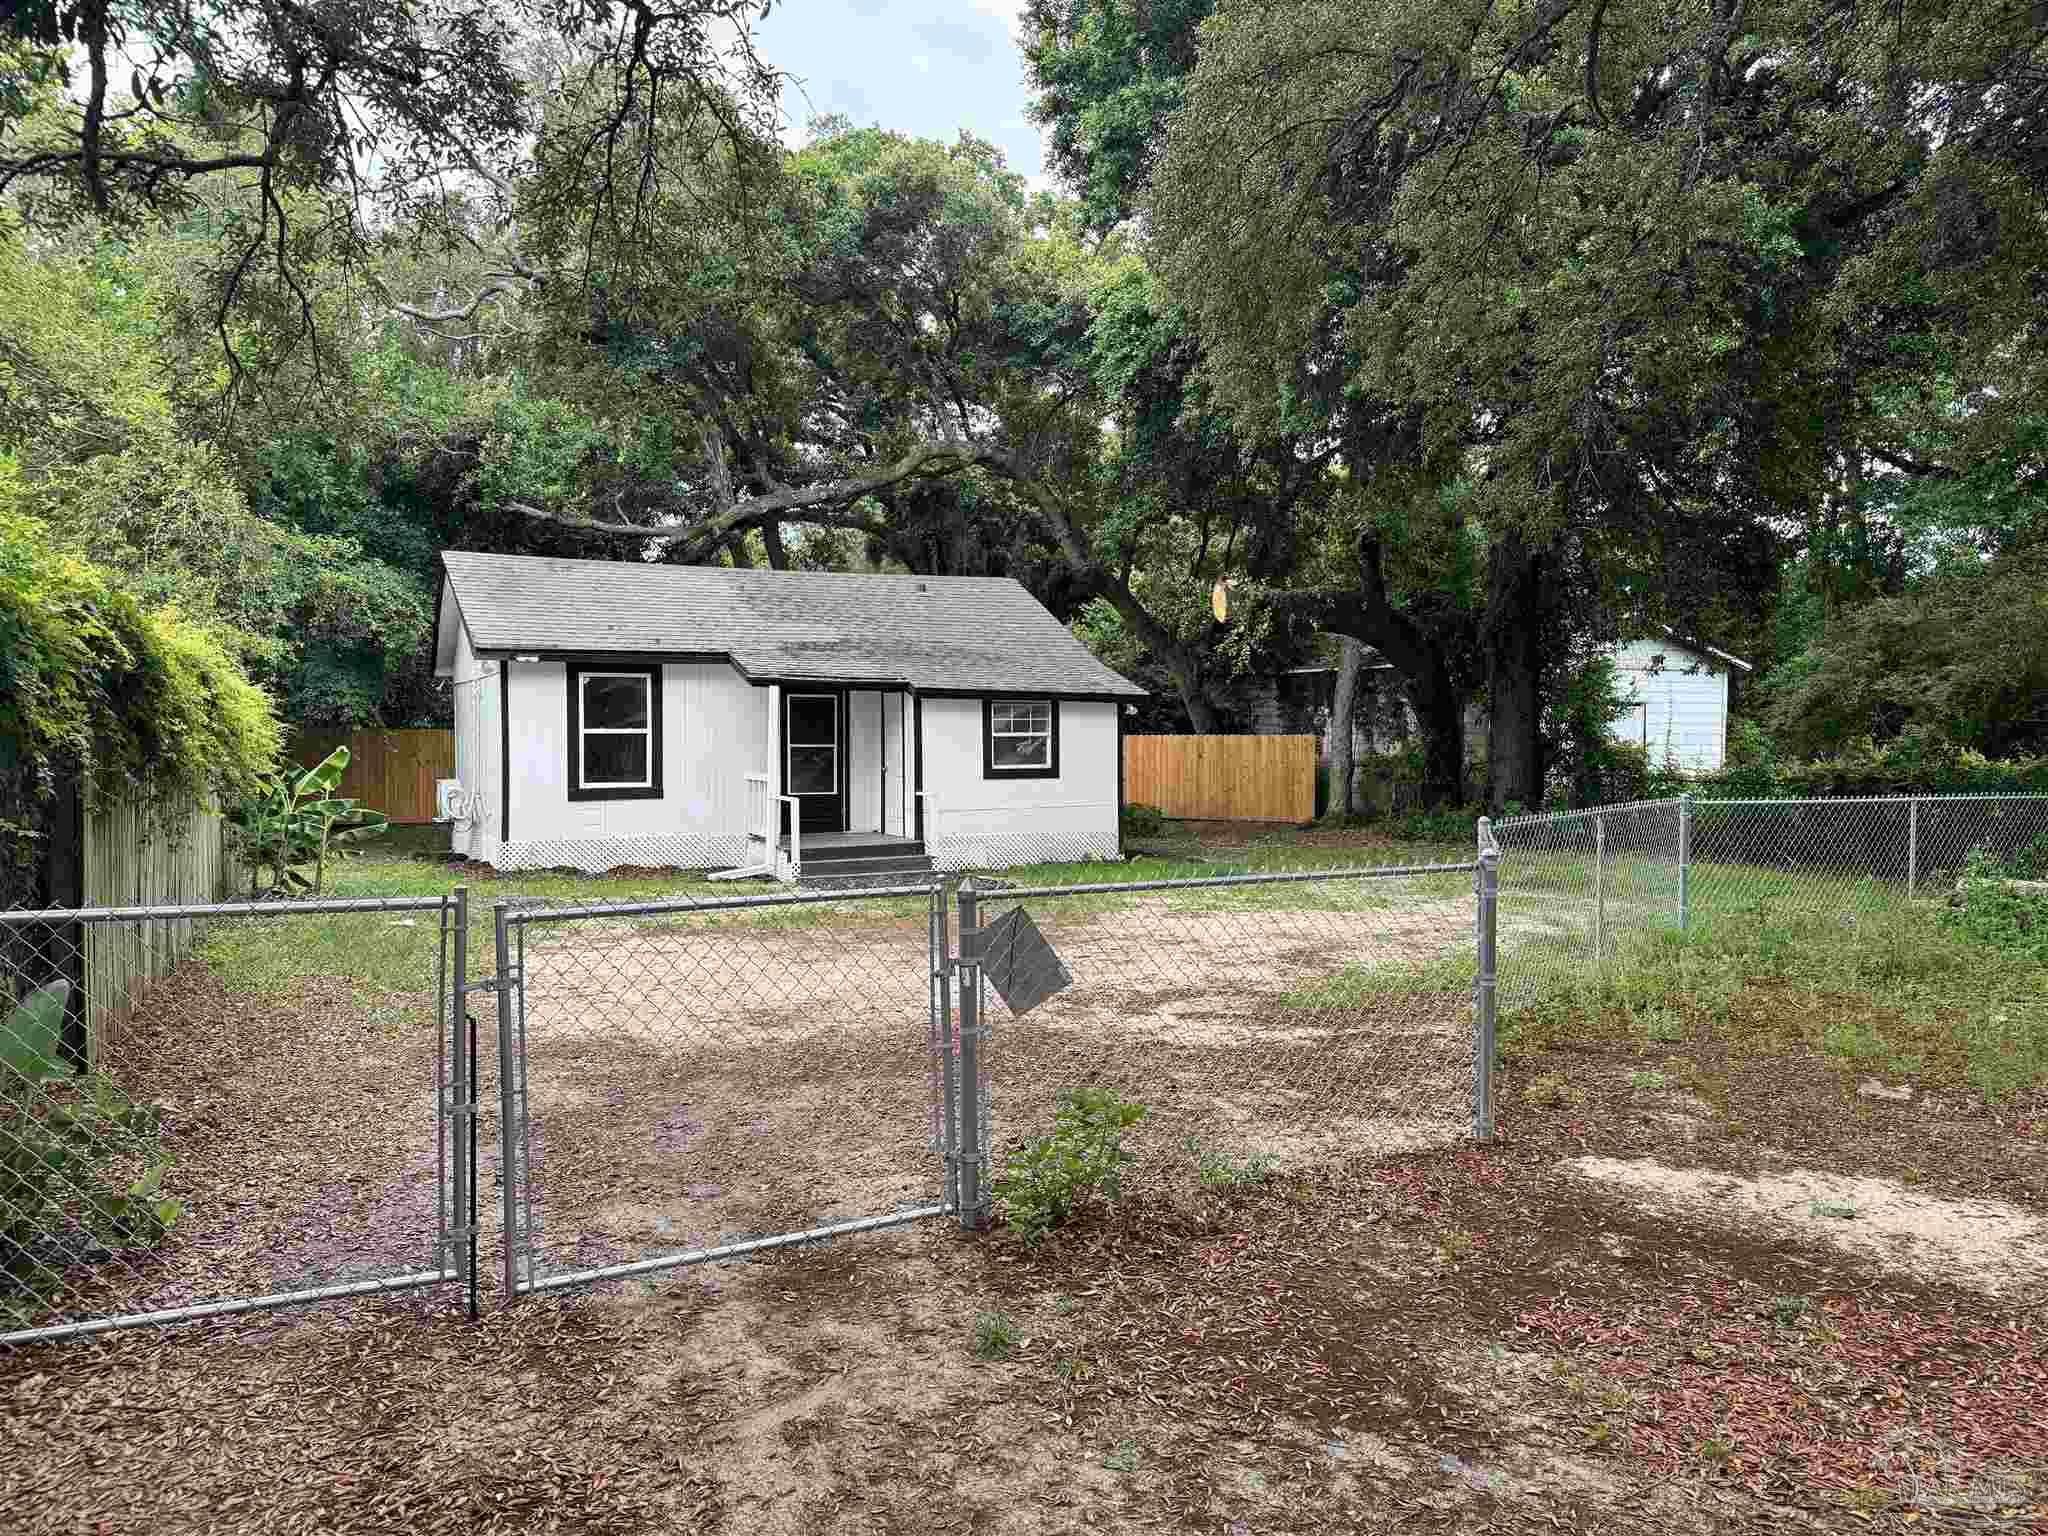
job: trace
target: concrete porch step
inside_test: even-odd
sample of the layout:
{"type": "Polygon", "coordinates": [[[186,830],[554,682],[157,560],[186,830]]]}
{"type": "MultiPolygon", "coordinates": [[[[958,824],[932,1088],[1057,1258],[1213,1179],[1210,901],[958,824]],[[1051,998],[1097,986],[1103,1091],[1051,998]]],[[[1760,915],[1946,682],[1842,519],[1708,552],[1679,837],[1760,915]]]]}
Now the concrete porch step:
{"type": "Polygon", "coordinates": [[[806,856],[799,872],[799,885],[804,888],[819,889],[843,888],[925,887],[935,879],[931,857],[921,854],[905,856],[813,859],[806,856]]]}

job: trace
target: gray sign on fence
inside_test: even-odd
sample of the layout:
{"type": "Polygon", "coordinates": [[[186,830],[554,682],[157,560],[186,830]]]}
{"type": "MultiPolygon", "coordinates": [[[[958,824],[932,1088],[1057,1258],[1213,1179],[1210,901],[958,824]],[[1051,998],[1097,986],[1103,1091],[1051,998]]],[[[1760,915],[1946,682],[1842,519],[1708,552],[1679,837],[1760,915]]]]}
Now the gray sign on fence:
{"type": "Polygon", "coordinates": [[[982,971],[1013,1014],[1019,1017],[1072,983],[1074,976],[1021,906],[1004,914],[985,928],[982,949],[982,971]]]}

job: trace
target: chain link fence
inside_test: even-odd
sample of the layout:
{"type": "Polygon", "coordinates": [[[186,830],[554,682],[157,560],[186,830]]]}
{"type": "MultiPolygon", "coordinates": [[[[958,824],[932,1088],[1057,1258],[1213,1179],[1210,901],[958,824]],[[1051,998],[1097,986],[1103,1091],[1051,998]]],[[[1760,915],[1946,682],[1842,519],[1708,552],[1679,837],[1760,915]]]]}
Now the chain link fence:
{"type": "Polygon", "coordinates": [[[960,894],[960,954],[977,960],[960,1007],[962,1080],[983,1103],[987,1138],[963,1146],[969,1207],[1010,1153],[1048,1130],[1060,1092],[1098,1086],[1146,1106],[1125,1188],[1179,1181],[1230,1182],[1268,1168],[1300,1169],[1339,1158],[1444,1146],[1474,1133],[1474,992],[1479,954],[1477,862],[1060,886],[963,885],[960,894]]]}
{"type": "Polygon", "coordinates": [[[457,1160],[451,1087],[461,1079],[447,998],[456,901],[440,895],[404,899],[0,912],[0,1345],[260,1310],[302,1302],[434,1285],[459,1278],[450,1167],[457,1160]]]}
{"type": "Polygon", "coordinates": [[[495,908],[495,985],[473,1004],[500,1042],[501,1073],[485,1073],[486,1158],[478,1183],[501,1190],[497,1212],[484,1214],[484,1241],[503,1253],[502,1289],[514,1295],[618,1278],[942,1214],[936,1026],[937,902],[932,889],[810,892],[610,904],[502,903],[495,908]]]}
{"type": "Polygon", "coordinates": [[[1853,922],[1916,902],[1946,898],[1971,863],[2017,876],[2048,876],[2048,795],[1958,795],[1884,798],[1707,800],[1687,797],[1504,820],[1493,824],[1503,852],[1501,879],[1502,1006],[1520,1006],[1595,981],[1616,958],[1664,934],[1699,937],[1737,925],[1853,922]]]}

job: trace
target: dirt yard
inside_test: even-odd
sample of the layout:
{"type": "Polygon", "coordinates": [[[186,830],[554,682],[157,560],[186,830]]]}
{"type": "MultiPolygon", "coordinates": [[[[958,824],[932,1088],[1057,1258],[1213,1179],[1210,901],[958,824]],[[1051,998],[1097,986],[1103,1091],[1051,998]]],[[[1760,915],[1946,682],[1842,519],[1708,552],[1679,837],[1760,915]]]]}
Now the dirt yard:
{"type": "MultiPolygon", "coordinates": [[[[1041,917],[1078,981],[1022,1022],[998,1010],[989,1047],[998,1127],[1017,1137],[1060,1086],[1087,1076],[1144,1092],[1139,1173],[1126,1200],[1037,1250],[939,1222],[504,1305],[491,1288],[473,1326],[450,1289],[0,1354],[0,1526],[27,1532],[1043,1533],[1117,1529],[1216,1533],[2048,1529],[2048,1118],[2035,1098],[1994,1113],[1963,1092],[1905,1091],[1781,1037],[1750,1051],[1703,1030],[1663,1044],[1562,1033],[1511,1058],[1494,1145],[1463,1141],[1466,997],[1420,973],[1388,987],[1382,962],[1423,963],[1469,936],[1469,906],[1205,912],[1159,903],[1041,917]],[[1187,1137],[1220,1153],[1273,1152],[1281,1171],[1242,1190],[1204,1188],[1187,1137]],[[1228,1003],[1194,989],[1197,963],[1232,978],[1228,1003]]],[[[554,1270],[917,1203],[933,1196],[921,924],[587,933],[530,948],[529,1049],[539,1256],[554,1270]]],[[[166,1296],[216,1256],[229,1277],[399,1259],[374,1233],[431,1219],[432,1140],[379,1129],[432,1066],[397,993],[352,1010],[317,985],[288,992],[257,1015],[189,976],[182,1014],[214,1022],[164,1057],[192,1077],[184,1148],[196,1216],[158,1276],[166,1296]],[[208,1213],[271,1175],[325,1092],[342,1106],[284,1187],[303,1219],[271,1199],[208,1213]],[[322,1043],[314,1071],[285,1022],[322,1043]]],[[[498,1195],[492,1158],[482,1174],[488,1264],[498,1195]]]]}

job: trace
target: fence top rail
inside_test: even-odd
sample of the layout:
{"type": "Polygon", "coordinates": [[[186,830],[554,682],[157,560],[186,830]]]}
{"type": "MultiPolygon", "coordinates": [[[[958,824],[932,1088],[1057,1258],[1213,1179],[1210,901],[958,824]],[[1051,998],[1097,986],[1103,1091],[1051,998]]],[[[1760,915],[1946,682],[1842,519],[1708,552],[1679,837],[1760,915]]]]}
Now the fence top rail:
{"type": "Polygon", "coordinates": [[[2048,792],[1945,792],[1937,794],[1907,794],[1891,796],[1861,796],[1782,798],[1729,798],[1692,796],[1695,809],[1711,806],[1744,806],[1898,805],[1935,802],[1990,801],[2048,802],[2048,792]]]}
{"type": "Polygon", "coordinates": [[[997,896],[1008,899],[1273,884],[1375,879],[1470,873],[1478,868],[1476,860],[1454,863],[1336,868],[1310,871],[1286,871],[1118,882],[1093,882],[1062,885],[1017,886],[991,882],[986,888],[977,881],[975,894],[997,896]]]}
{"type": "Polygon", "coordinates": [[[1517,816],[1492,819],[1492,825],[1497,833],[1501,830],[1525,825],[1546,824],[1636,810],[1670,808],[1678,806],[1682,797],[1667,797],[1661,799],[1639,800],[1557,812],[1521,814],[1517,816]]]}
{"type": "Polygon", "coordinates": [[[305,901],[273,901],[148,905],[97,908],[15,909],[0,911],[0,927],[34,924],[103,923],[237,916],[286,917],[365,912],[412,912],[439,911],[454,904],[453,890],[442,895],[382,898],[340,898],[305,901]]]}
{"type": "Polygon", "coordinates": [[[787,892],[755,896],[707,898],[683,898],[610,904],[590,903],[557,907],[517,907],[503,900],[493,906],[504,909],[507,923],[521,925],[611,917],[630,917],[819,905],[841,902],[917,897],[927,900],[942,883],[935,876],[928,884],[787,892]]]}

